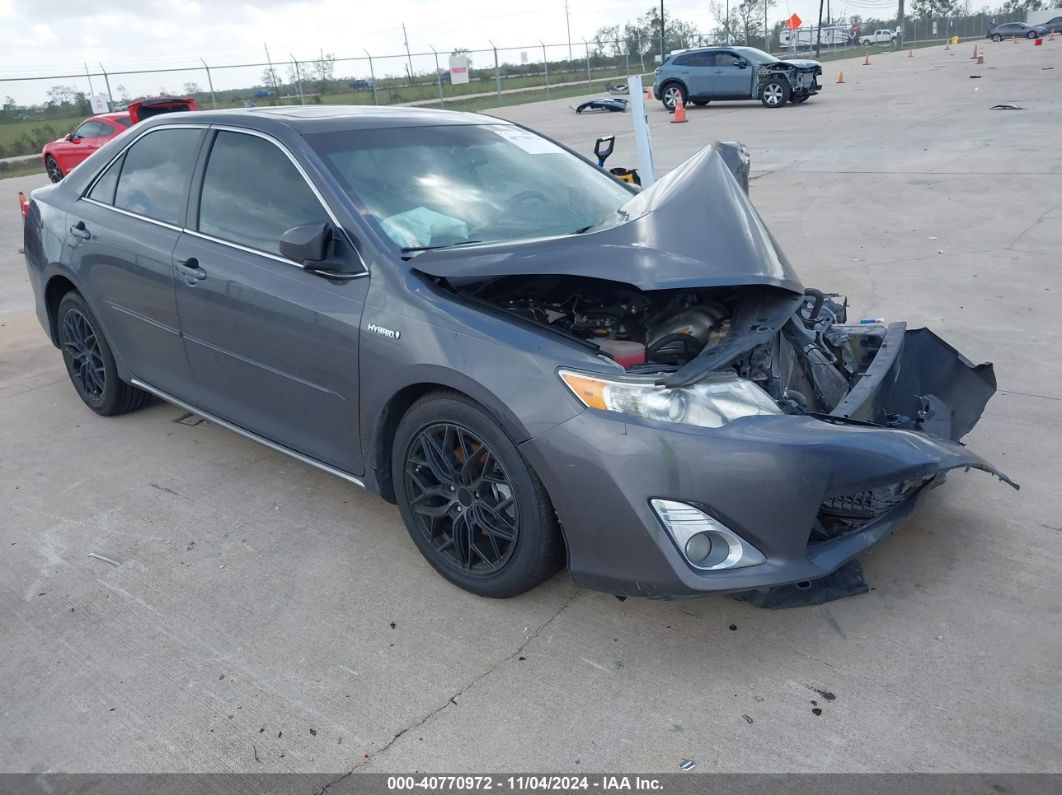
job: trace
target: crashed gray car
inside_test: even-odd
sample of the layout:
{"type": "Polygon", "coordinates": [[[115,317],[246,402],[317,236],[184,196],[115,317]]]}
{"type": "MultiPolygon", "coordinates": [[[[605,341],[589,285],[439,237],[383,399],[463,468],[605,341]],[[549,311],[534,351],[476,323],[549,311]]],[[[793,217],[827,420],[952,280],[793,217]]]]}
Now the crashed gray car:
{"type": "Polygon", "coordinates": [[[575,583],[616,594],[656,597],[760,590],[823,579],[904,523],[921,495],[955,467],[999,472],[958,442],[975,425],[996,386],[991,365],[974,366],[929,330],[848,322],[843,299],[805,286],[768,232],[717,146],[705,148],[644,192],[617,181],[578,155],[519,126],[479,115],[414,109],[278,108],[177,114],[148,120],[104,146],[58,184],[34,191],[25,226],[25,251],[40,322],[62,355],[77,395],[98,415],[138,410],[154,395],[396,502],[414,543],[438,572],[469,592],[505,598],[533,588],[566,564],[575,583]]]}

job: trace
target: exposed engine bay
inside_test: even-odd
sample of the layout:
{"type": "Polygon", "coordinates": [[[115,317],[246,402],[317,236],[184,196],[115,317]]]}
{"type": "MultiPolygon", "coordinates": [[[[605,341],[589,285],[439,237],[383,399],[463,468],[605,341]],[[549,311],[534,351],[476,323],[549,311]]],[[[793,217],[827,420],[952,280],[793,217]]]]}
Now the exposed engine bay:
{"type": "MultiPolygon", "coordinates": [[[[673,373],[729,339],[745,295],[742,287],[700,288],[645,291],[613,281],[569,276],[537,275],[499,278],[464,287],[462,293],[592,346],[633,374],[673,373]]],[[[835,296],[809,289],[795,312],[778,332],[725,364],[741,376],[761,386],[787,413],[828,413],[838,405],[879,350],[887,330],[883,324],[846,325],[846,303],[835,296]]]]}

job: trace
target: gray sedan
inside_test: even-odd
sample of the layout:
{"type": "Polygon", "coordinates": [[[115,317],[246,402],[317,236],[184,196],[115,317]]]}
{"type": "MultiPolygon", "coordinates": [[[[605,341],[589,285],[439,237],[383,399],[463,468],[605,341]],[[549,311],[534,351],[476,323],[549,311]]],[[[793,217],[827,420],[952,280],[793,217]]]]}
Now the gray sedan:
{"type": "Polygon", "coordinates": [[[35,190],[25,223],[25,253],[40,322],[62,355],[75,392],[96,415],[122,415],[158,397],[396,503],[414,543],[438,573],[473,593],[506,598],[530,589],[566,565],[576,583],[616,594],[659,597],[764,588],[821,579],[894,531],[946,470],[974,468],[1005,476],[958,441],[973,427],[996,386],[991,365],[974,366],[927,329],[847,322],[845,301],[803,285],[715,147],[707,147],[643,193],[528,129],[486,116],[420,109],[278,108],[176,114],[149,119],[108,143],[56,185],[35,190]]]}

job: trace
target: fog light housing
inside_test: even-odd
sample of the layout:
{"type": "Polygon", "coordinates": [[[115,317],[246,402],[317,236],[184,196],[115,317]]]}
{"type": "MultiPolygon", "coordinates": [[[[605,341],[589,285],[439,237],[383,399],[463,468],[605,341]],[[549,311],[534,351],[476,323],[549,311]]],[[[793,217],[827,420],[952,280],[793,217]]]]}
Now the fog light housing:
{"type": "Polygon", "coordinates": [[[766,561],[766,557],[752,545],[719,521],[692,505],[676,501],[655,498],[650,501],[652,508],[688,563],[695,568],[706,571],[714,571],[759,565],[766,561]]]}

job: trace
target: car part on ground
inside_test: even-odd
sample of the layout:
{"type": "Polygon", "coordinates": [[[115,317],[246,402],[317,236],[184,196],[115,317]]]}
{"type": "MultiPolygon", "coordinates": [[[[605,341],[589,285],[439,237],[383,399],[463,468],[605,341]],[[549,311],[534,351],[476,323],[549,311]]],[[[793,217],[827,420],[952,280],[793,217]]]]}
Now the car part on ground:
{"type": "Polygon", "coordinates": [[[574,108],[575,112],[580,114],[586,111],[591,111],[596,112],[600,111],[617,112],[622,112],[626,110],[629,103],[628,100],[616,97],[598,98],[583,102],[574,108]]]}
{"type": "Polygon", "coordinates": [[[897,323],[849,323],[844,299],[804,286],[747,198],[748,154],[738,145],[708,146],[641,193],[604,176],[596,165],[520,127],[470,114],[415,109],[306,107],[208,113],[184,124],[179,118],[147,120],[126,138],[109,143],[59,184],[35,191],[25,223],[26,262],[42,325],[62,351],[78,395],[99,414],[133,409],[152,393],[228,428],[396,501],[414,542],[437,571],[464,589],[490,596],[512,596],[548,578],[564,552],[575,583],[617,594],[657,597],[748,591],[825,578],[907,521],[921,495],[957,467],[1004,475],[958,442],[978,420],[996,385],[991,365],[974,366],[931,332],[897,323]]]}

